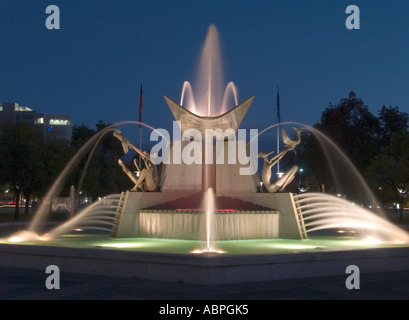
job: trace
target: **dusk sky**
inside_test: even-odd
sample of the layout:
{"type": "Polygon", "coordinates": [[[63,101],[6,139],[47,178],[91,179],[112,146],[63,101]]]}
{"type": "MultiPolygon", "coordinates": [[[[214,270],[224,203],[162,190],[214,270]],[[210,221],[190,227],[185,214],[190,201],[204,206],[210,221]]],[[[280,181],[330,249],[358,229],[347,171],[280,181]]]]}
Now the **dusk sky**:
{"type": "Polygon", "coordinates": [[[336,104],[351,91],[356,92],[375,116],[383,105],[399,107],[401,111],[409,112],[409,2],[378,0],[365,1],[313,0],[296,1],[288,0],[245,1],[218,0],[214,1],[182,0],[55,0],[0,0],[0,37],[1,41],[0,66],[0,102],[16,102],[40,112],[70,114],[76,125],[84,124],[93,128],[99,120],[110,123],[127,120],[138,120],[140,82],[143,78],[143,121],[155,127],[164,127],[174,118],[164,100],[163,94],[179,103],[184,80],[194,82],[200,53],[210,23],[217,27],[221,42],[225,82],[233,81],[238,89],[240,102],[255,94],[255,99],[243,123],[244,127],[263,128],[276,122],[276,81],[280,80],[281,120],[302,122],[311,125],[320,121],[322,111],[331,103],[336,104]],[[57,5],[60,10],[60,30],[48,30],[44,24],[48,16],[45,12],[47,5],[57,5]],[[358,5],[360,12],[360,30],[348,30],[345,25],[347,5],[358,5]]]}

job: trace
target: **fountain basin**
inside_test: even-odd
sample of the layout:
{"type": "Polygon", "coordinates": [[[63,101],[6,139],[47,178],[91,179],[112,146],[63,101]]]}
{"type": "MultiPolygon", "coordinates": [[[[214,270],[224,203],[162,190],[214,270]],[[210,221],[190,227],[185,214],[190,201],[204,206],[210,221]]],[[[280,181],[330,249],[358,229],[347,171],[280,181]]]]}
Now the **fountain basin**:
{"type": "Polygon", "coordinates": [[[44,271],[48,265],[58,265],[62,274],[69,272],[124,277],[133,277],[141,279],[193,283],[206,285],[263,281],[339,275],[345,275],[345,270],[348,265],[357,265],[362,273],[400,271],[409,270],[409,248],[404,246],[381,246],[370,248],[362,243],[339,240],[332,242],[328,239],[321,240],[268,240],[224,241],[218,242],[218,246],[230,253],[222,255],[212,254],[195,255],[187,253],[185,249],[194,247],[197,242],[180,240],[173,243],[179,253],[173,253],[168,240],[148,239],[133,239],[133,248],[131,239],[115,239],[92,237],[87,247],[82,240],[77,242],[70,237],[68,247],[60,246],[57,241],[54,245],[18,244],[0,244],[1,266],[36,269],[44,271]],[[148,244],[153,251],[156,245],[157,252],[146,252],[148,244]],[[232,254],[234,245],[241,254],[232,254]],[[276,248],[268,250],[269,245],[276,248]],[[275,251],[280,247],[282,251],[275,251]]]}

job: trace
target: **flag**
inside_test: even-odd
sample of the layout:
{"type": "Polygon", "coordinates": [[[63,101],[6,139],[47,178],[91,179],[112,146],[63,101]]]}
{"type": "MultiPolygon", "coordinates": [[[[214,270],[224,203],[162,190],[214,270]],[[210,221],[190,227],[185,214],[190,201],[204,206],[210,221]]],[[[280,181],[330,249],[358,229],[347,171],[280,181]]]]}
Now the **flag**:
{"type": "MultiPolygon", "coordinates": [[[[140,96],[139,113],[139,121],[141,124],[142,120],[142,113],[143,99],[143,95],[142,80],[141,81],[140,92],[140,96]]],[[[139,126],[140,129],[142,127],[140,123],[139,126]]]]}

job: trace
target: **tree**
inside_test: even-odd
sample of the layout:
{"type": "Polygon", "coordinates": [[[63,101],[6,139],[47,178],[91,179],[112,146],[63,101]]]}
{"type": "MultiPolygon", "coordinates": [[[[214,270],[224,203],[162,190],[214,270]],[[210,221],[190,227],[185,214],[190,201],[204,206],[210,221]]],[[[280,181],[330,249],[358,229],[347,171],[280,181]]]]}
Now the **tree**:
{"type": "MultiPolygon", "coordinates": [[[[101,196],[121,191],[127,188],[127,179],[118,164],[118,159],[123,156],[123,151],[120,143],[112,135],[113,132],[109,131],[103,135],[97,145],[89,146],[89,150],[85,157],[79,160],[79,163],[70,179],[71,183],[77,187],[77,191],[95,199],[101,196]]],[[[89,139],[109,126],[100,120],[96,125],[97,130],[91,129],[83,125],[73,128],[72,143],[73,147],[77,150],[87,143],[89,139]]]]}
{"type": "MultiPolygon", "coordinates": [[[[74,153],[74,148],[69,145],[65,140],[49,140],[44,143],[44,148],[43,159],[45,167],[45,176],[43,180],[41,185],[37,188],[37,192],[34,194],[39,197],[45,194],[58,176],[72,157],[74,153]]],[[[66,184],[63,188],[66,193],[69,189],[69,185],[66,184]]]]}
{"type": "Polygon", "coordinates": [[[303,169],[304,174],[303,179],[305,183],[309,186],[309,190],[314,191],[320,191],[323,185],[328,186],[332,185],[330,178],[328,165],[324,155],[324,151],[320,145],[318,138],[313,132],[303,131],[301,138],[301,142],[297,149],[297,163],[299,167],[303,169]]]}
{"type": "Polygon", "coordinates": [[[347,98],[341,99],[338,105],[331,105],[322,112],[321,122],[314,125],[309,134],[304,134],[299,149],[299,165],[305,168],[305,176],[310,175],[309,181],[315,184],[315,191],[323,184],[326,191],[342,193],[353,199],[356,195],[366,193],[370,196],[365,199],[357,199],[369,203],[372,197],[371,192],[363,192],[368,186],[359,178],[362,174],[371,184],[372,192],[382,199],[387,200],[401,201],[402,199],[397,189],[398,185],[408,185],[409,181],[408,171],[409,167],[409,146],[408,129],[409,115],[400,111],[398,107],[382,107],[377,118],[370,113],[367,106],[352,91],[347,98]],[[348,156],[346,158],[339,152],[338,147],[348,156]],[[351,159],[357,170],[349,165],[351,159]]]}
{"type": "Polygon", "coordinates": [[[338,105],[331,105],[322,112],[321,123],[316,126],[332,139],[352,160],[359,170],[363,170],[378,152],[380,143],[381,129],[379,120],[369,112],[368,107],[363,102],[354,92],[350,92],[348,99],[341,99],[338,105]]]}
{"type": "Polygon", "coordinates": [[[0,132],[0,166],[3,170],[1,178],[2,182],[9,182],[14,192],[15,206],[15,219],[19,218],[20,199],[23,192],[26,197],[30,197],[33,189],[39,184],[44,172],[44,164],[42,160],[42,136],[40,131],[35,126],[24,124],[19,124],[3,123],[0,132]]]}
{"type": "Polygon", "coordinates": [[[76,149],[78,149],[86,143],[96,132],[96,130],[91,129],[84,125],[80,125],[82,126],[74,126],[72,129],[72,136],[71,145],[76,149]]]}
{"type": "Polygon", "coordinates": [[[302,142],[299,149],[299,165],[305,169],[305,180],[316,185],[312,189],[330,192],[354,195],[355,191],[351,186],[355,170],[350,162],[362,172],[363,170],[378,153],[381,129],[379,120],[370,113],[367,106],[363,102],[354,92],[350,92],[348,98],[344,98],[336,105],[330,104],[322,113],[321,122],[316,124],[309,130],[310,132],[303,135],[302,142]]]}
{"type": "Polygon", "coordinates": [[[366,171],[369,178],[373,185],[377,186],[378,192],[384,199],[392,198],[393,199],[400,204],[400,208],[401,220],[402,216],[403,200],[398,189],[399,184],[409,186],[409,132],[403,132],[395,133],[390,139],[390,144],[377,156],[371,162],[366,171]]]}
{"type": "Polygon", "coordinates": [[[383,106],[379,113],[379,118],[382,135],[381,138],[381,147],[384,148],[390,144],[391,139],[394,135],[399,133],[406,132],[408,128],[409,116],[406,112],[400,112],[398,107],[393,107],[395,108],[383,106]]]}

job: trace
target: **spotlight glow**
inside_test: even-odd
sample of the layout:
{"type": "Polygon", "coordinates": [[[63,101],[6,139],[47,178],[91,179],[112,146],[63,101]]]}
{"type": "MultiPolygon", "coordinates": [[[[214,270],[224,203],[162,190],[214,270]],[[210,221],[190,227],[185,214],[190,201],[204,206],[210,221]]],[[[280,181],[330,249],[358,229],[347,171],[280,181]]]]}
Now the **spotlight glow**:
{"type": "Polygon", "coordinates": [[[13,243],[17,243],[25,241],[33,241],[42,240],[40,236],[34,232],[30,231],[21,231],[11,236],[7,239],[8,241],[13,243]]]}
{"type": "Polygon", "coordinates": [[[313,249],[317,247],[314,246],[304,245],[290,244],[286,244],[284,245],[284,244],[279,246],[282,248],[289,249],[313,249]]]}
{"type": "Polygon", "coordinates": [[[207,249],[197,249],[190,252],[196,254],[214,253],[218,254],[222,254],[226,253],[226,252],[222,250],[218,250],[210,248],[205,248],[207,249]]]}
{"type": "Polygon", "coordinates": [[[368,244],[373,244],[373,245],[377,244],[381,244],[383,242],[380,240],[375,238],[371,238],[369,237],[367,238],[362,240],[363,243],[368,244]]]}
{"type": "Polygon", "coordinates": [[[97,247],[110,248],[119,248],[117,249],[126,248],[136,248],[141,247],[141,245],[136,243],[128,243],[124,242],[126,243],[121,243],[107,244],[103,244],[97,245],[97,247]]]}
{"type": "Polygon", "coordinates": [[[23,240],[19,237],[17,236],[13,236],[9,238],[8,241],[10,242],[17,243],[22,241],[23,240]]]}

